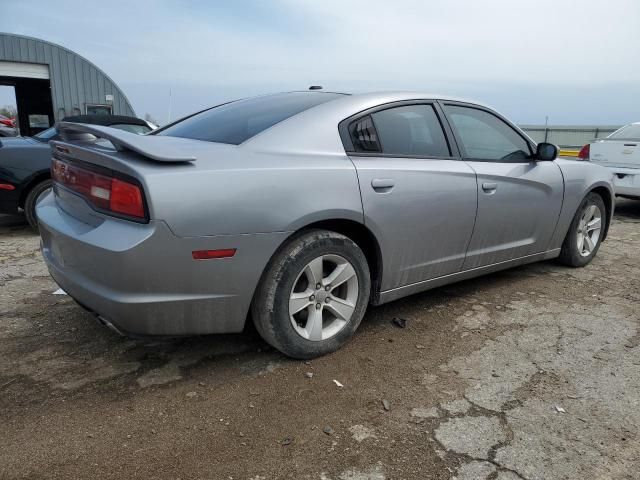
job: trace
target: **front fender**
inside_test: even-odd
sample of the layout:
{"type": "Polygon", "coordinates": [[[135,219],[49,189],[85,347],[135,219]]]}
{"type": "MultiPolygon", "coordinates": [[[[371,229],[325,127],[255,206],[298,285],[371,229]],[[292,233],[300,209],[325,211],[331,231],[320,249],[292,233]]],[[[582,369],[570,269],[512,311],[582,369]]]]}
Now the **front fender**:
{"type": "MultiPolygon", "coordinates": [[[[607,230],[613,215],[615,200],[615,193],[613,185],[613,175],[608,169],[588,162],[569,160],[556,160],[561,170],[564,180],[564,195],[562,208],[554,234],[549,249],[555,249],[561,247],[574,216],[580,204],[588,193],[595,190],[606,191],[610,198],[604,200],[609,203],[610,207],[608,213],[607,230]]],[[[604,238],[606,238],[606,230],[604,238]]]]}

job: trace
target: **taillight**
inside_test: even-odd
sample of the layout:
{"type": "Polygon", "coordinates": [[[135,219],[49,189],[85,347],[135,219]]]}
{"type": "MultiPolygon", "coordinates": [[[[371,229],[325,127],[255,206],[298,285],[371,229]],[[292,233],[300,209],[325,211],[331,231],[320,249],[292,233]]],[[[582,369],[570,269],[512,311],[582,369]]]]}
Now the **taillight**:
{"type": "Polygon", "coordinates": [[[146,219],[144,202],[141,188],[137,184],[106,174],[97,172],[57,159],[52,160],[52,177],[54,181],[81,195],[98,210],[135,219],[146,219]]]}
{"type": "Polygon", "coordinates": [[[582,159],[583,160],[589,160],[590,152],[590,144],[585,144],[581,149],[578,154],[578,158],[582,159]]]}
{"type": "Polygon", "coordinates": [[[111,182],[110,209],[115,212],[135,217],[141,218],[145,218],[142,194],[140,188],[136,185],[114,178],[111,182]]]}

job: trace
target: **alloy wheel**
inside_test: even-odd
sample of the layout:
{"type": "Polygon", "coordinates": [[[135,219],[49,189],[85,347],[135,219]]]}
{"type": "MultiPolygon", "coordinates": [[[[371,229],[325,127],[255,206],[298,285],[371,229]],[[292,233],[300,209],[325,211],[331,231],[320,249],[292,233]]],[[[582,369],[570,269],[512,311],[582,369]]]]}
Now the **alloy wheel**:
{"type": "Polygon", "coordinates": [[[295,280],[289,299],[289,314],[292,325],[297,333],[302,337],[311,341],[322,341],[333,337],[347,325],[355,310],[359,293],[359,288],[357,274],[351,263],[339,255],[329,254],[317,257],[306,265],[295,280]]]}
{"type": "Polygon", "coordinates": [[[600,238],[602,222],[602,213],[597,205],[591,204],[586,207],[578,224],[577,239],[577,249],[581,256],[586,257],[590,255],[596,247],[600,238]]]}

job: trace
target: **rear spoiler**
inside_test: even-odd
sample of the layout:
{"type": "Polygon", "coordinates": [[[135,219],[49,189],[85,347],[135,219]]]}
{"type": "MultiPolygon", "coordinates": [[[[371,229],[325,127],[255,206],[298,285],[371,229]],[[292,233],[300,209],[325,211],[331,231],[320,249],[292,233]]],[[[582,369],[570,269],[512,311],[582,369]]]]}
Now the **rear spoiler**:
{"type": "Polygon", "coordinates": [[[171,142],[162,140],[170,137],[163,137],[140,135],[104,126],[67,122],[60,122],[55,126],[64,141],[92,141],[98,138],[109,140],[118,151],[129,150],[140,154],[150,159],[160,162],[196,162],[196,157],[185,154],[171,142]]]}

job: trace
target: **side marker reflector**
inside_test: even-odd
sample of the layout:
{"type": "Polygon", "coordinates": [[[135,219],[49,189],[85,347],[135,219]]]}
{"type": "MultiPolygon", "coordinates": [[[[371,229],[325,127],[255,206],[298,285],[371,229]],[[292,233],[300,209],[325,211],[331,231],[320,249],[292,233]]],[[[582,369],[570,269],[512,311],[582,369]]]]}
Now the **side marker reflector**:
{"type": "Polygon", "coordinates": [[[227,258],[233,257],[236,253],[236,249],[219,249],[217,250],[204,250],[192,251],[192,255],[193,259],[198,260],[214,259],[227,258]]]}
{"type": "Polygon", "coordinates": [[[15,186],[14,186],[10,184],[0,184],[0,190],[4,190],[11,191],[15,190],[15,186]]]}

